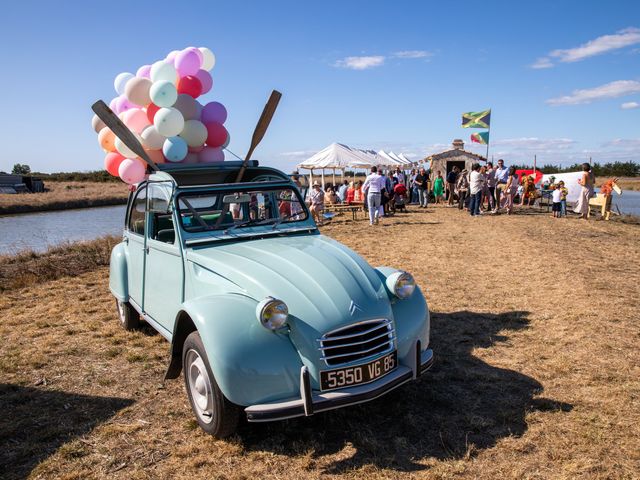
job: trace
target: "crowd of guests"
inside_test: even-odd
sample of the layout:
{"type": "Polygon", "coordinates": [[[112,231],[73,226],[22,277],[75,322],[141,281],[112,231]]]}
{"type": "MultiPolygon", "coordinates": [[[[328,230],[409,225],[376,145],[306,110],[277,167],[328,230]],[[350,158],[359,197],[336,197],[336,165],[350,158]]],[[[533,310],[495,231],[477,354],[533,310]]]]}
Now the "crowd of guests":
{"type": "MultiPolygon", "coordinates": [[[[440,170],[434,171],[433,180],[425,168],[414,169],[407,175],[399,167],[385,173],[374,166],[364,181],[344,181],[336,186],[329,184],[324,192],[318,182],[314,182],[308,196],[309,205],[316,221],[322,225],[322,213],[326,204],[333,205],[345,204],[352,205],[362,205],[369,214],[370,225],[378,224],[382,217],[404,208],[406,204],[416,205],[420,208],[427,208],[429,201],[468,211],[472,217],[486,213],[496,214],[503,210],[510,215],[513,211],[515,200],[519,196],[520,205],[533,205],[538,195],[532,175],[517,175],[515,166],[506,167],[501,158],[495,167],[491,161],[484,165],[475,162],[469,169],[460,170],[456,165],[444,178],[440,170]]],[[[581,193],[574,211],[587,219],[589,198],[594,195],[595,178],[589,164],[584,163],[582,177],[578,182],[581,186],[581,193]]],[[[567,215],[566,199],[568,192],[564,181],[545,186],[551,191],[553,217],[559,218],[567,215]]]]}

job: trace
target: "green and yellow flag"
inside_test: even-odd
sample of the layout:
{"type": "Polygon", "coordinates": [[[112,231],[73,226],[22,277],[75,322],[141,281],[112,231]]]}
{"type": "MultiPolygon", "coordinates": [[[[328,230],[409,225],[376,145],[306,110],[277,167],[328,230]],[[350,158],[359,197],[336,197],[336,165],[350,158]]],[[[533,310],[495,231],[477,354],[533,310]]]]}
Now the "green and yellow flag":
{"type": "Polygon", "coordinates": [[[479,112],[471,112],[463,113],[462,118],[462,128],[490,128],[490,123],[491,109],[479,112]]]}

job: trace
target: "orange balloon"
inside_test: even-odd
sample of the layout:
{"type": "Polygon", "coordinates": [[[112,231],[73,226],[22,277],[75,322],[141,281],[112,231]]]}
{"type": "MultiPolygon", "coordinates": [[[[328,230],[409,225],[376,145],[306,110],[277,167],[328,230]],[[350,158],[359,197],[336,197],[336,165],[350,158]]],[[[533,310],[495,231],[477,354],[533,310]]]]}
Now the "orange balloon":
{"type": "Polygon", "coordinates": [[[166,160],[163,154],[162,150],[151,150],[145,149],[145,151],[152,161],[157,164],[161,164],[166,163],[166,160]]]}
{"type": "Polygon", "coordinates": [[[112,152],[116,151],[115,144],[115,136],[111,130],[107,127],[103,127],[98,134],[98,139],[99,143],[103,149],[107,152],[112,152]]]}

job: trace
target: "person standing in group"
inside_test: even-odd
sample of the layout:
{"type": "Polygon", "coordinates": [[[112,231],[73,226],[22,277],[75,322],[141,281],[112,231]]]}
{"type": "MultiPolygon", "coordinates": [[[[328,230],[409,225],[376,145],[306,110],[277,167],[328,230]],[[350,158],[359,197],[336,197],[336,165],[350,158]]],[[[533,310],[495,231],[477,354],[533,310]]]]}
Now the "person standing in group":
{"type": "Polygon", "coordinates": [[[384,187],[382,193],[381,199],[380,214],[382,216],[387,216],[390,212],[390,202],[393,190],[393,184],[392,177],[393,179],[393,174],[390,170],[386,175],[382,172],[380,172],[384,182],[384,187]]]}
{"type": "Polygon", "coordinates": [[[557,187],[553,190],[552,195],[552,216],[555,218],[560,218],[561,214],[561,205],[562,193],[561,189],[557,187]]]}
{"type": "Polygon", "coordinates": [[[447,181],[448,201],[448,206],[454,206],[454,194],[459,172],[460,171],[458,167],[454,166],[451,171],[447,174],[446,181],[447,181]]]}
{"type": "Polygon", "coordinates": [[[409,181],[407,187],[409,190],[409,203],[413,204],[418,203],[419,198],[418,193],[418,187],[415,182],[416,177],[417,173],[416,169],[412,169],[409,176],[409,181]]]}
{"type": "Polygon", "coordinates": [[[558,188],[561,192],[561,198],[560,202],[561,204],[561,209],[560,216],[566,217],[567,213],[566,208],[566,201],[568,193],[568,189],[565,187],[565,183],[561,179],[558,183],[557,189],[558,188]]]}
{"type": "Polygon", "coordinates": [[[405,182],[405,175],[404,173],[399,166],[397,167],[396,168],[395,172],[393,175],[394,178],[397,179],[397,182],[400,183],[404,184],[405,182]]]}
{"type": "Polygon", "coordinates": [[[496,173],[492,162],[488,162],[486,172],[486,188],[487,194],[486,196],[488,200],[487,211],[491,211],[495,209],[496,203],[495,197],[496,177],[495,175],[496,173]]]}
{"type": "Polygon", "coordinates": [[[458,197],[458,208],[462,211],[465,207],[465,203],[467,199],[469,192],[469,173],[467,169],[464,169],[459,175],[456,185],[456,189],[458,197]]]}
{"type": "Polygon", "coordinates": [[[367,201],[370,220],[370,224],[371,226],[379,222],[381,201],[382,192],[385,187],[385,178],[378,174],[377,167],[373,165],[370,175],[367,176],[363,186],[363,190],[367,196],[367,201]]]}
{"type": "Polygon", "coordinates": [[[345,179],[340,187],[339,186],[338,192],[338,196],[341,202],[345,204],[347,197],[347,191],[349,187],[349,182],[345,179]]]}
{"type": "Polygon", "coordinates": [[[428,204],[428,176],[424,168],[421,168],[418,174],[415,179],[415,183],[417,187],[418,191],[418,202],[420,208],[426,208],[428,204]]]}
{"type": "Polygon", "coordinates": [[[469,212],[471,216],[475,216],[480,215],[480,204],[485,181],[484,175],[480,171],[480,166],[478,163],[474,163],[471,168],[471,171],[469,175],[469,192],[470,196],[469,207],[469,212]]]}
{"type": "Polygon", "coordinates": [[[323,226],[323,216],[322,218],[324,207],[324,192],[323,192],[320,184],[317,181],[312,184],[312,190],[309,192],[308,199],[310,206],[310,210],[314,219],[319,226],[323,226]]]}
{"type": "Polygon", "coordinates": [[[444,180],[442,176],[441,171],[436,171],[436,177],[433,184],[433,191],[435,199],[436,204],[440,203],[441,200],[443,200],[444,192],[444,180]]]}
{"type": "Polygon", "coordinates": [[[589,163],[583,163],[582,166],[583,173],[578,182],[581,186],[581,190],[578,199],[578,201],[574,209],[574,212],[580,214],[582,219],[588,219],[589,207],[589,200],[594,194],[594,189],[595,177],[592,171],[589,163]]]}
{"type": "Polygon", "coordinates": [[[512,166],[509,168],[507,182],[503,191],[503,202],[502,207],[507,209],[507,214],[511,214],[513,209],[513,204],[514,198],[518,190],[519,184],[519,178],[516,172],[516,168],[512,166]]]}
{"type": "Polygon", "coordinates": [[[502,199],[502,195],[506,189],[506,186],[510,175],[509,170],[504,164],[503,159],[499,159],[497,163],[497,167],[495,170],[495,196],[496,194],[495,202],[496,200],[495,207],[492,213],[497,213],[497,212],[503,202],[504,204],[504,199],[502,199]]]}

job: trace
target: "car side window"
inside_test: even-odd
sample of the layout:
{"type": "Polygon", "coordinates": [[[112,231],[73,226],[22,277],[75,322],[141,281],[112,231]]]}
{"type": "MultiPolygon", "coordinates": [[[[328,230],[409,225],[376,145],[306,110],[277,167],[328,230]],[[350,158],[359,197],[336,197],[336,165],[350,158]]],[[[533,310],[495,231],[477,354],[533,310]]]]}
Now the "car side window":
{"type": "Polygon", "coordinates": [[[128,230],[133,233],[140,235],[145,235],[145,219],[146,207],[147,189],[146,186],[137,192],[131,209],[128,226],[128,230]]]}
{"type": "Polygon", "coordinates": [[[151,215],[149,229],[149,237],[155,240],[166,243],[171,244],[175,243],[175,231],[173,221],[172,213],[170,213],[170,204],[171,194],[166,185],[162,185],[151,183],[148,188],[149,206],[149,210],[151,215]]]}

